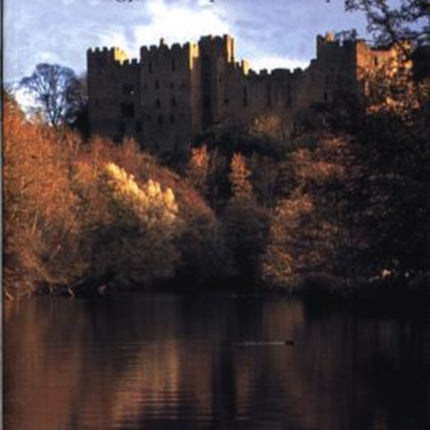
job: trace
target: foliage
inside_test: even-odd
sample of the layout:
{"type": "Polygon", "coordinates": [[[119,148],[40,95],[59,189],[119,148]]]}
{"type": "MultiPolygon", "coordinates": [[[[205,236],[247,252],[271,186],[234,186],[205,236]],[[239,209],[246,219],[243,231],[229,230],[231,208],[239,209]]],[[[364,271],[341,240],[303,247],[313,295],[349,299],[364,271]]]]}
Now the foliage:
{"type": "Polygon", "coordinates": [[[231,184],[232,196],[225,209],[223,215],[223,221],[227,239],[227,244],[232,253],[233,257],[234,266],[241,277],[249,281],[255,281],[260,275],[260,257],[264,250],[267,232],[268,216],[267,212],[256,203],[251,184],[249,180],[251,173],[246,164],[245,158],[240,154],[234,154],[231,163],[231,171],[229,176],[231,184]]]}
{"type": "Polygon", "coordinates": [[[5,293],[14,296],[31,293],[35,287],[45,284],[67,284],[79,277],[86,264],[79,258],[80,252],[76,237],[79,231],[79,221],[74,210],[76,203],[76,197],[70,190],[71,160],[76,152],[80,141],[70,133],[65,133],[60,136],[42,124],[29,124],[15,103],[6,97],[4,108],[4,124],[5,136],[3,149],[4,163],[4,267],[4,279],[5,293]]]}
{"type": "Polygon", "coordinates": [[[192,148],[191,153],[187,175],[190,182],[194,187],[202,195],[200,196],[206,197],[208,192],[208,185],[207,187],[209,168],[209,156],[206,145],[202,145],[201,147],[192,148]]]}
{"type": "Polygon", "coordinates": [[[156,280],[173,276],[175,265],[179,257],[174,245],[174,239],[180,232],[180,221],[177,216],[178,210],[174,195],[170,187],[163,191],[159,183],[151,180],[139,186],[134,177],[113,163],[108,163],[98,171],[95,180],[90,186],[95,188],[95,195],[82,207],[83,231],[89,255],[89,273],[91,277],[103,278],[110,272],[117,282],[123,286],[130,283],[143,284],[156,280]]]}
{"type": "Polygon", "coordinates": [[[319,272],[350,277],[358,268],[357,254],[360,249],[367,249],[365,237],[361,234],[359,222],[361,217],[360,206],[360,196],[355,187],[356,183],[360,176],[360,172],[353,162],[350,148],[352,143],[349,139],[327,135],[322,137],[314,148],[298,148],[291,155],[289,162],[290,177],[288,181],[290,190],[288,197],[280,201],[271,222],[267,250],[263,260],[263,276],[266,282],[282,285],[291,281],[294,276],[319,272]]]}
{"type": "Polygon", "coordinates": [[[229,176],[230,180],[233,197],[238,200],[248,200],[252,198],[252,186],[249,179],[251,172],[246,165],[244,157],[241,154],[235,153],[231,161],[231,171],[229,176]]]}
{"type": "Polygon", "coordinates": [[[26,121],[16,104],[8,99],[5,104],[4,176],[5,222],[4,283],[6,296],[18,297],[44,291],[88,294],[99,286],[120,287],[136,285],[145,286],[176,276],[201,282],[215,276],[229,276],[230,266],[222,228],[214,214],[197,192],[172,171],[159,165],[151,156],[140,151],[135,143],[129,139],[119,146],[97,137],[87,145],[82,145],[78,136],[69,131],[53,129],[45,124],[26,121]]]}

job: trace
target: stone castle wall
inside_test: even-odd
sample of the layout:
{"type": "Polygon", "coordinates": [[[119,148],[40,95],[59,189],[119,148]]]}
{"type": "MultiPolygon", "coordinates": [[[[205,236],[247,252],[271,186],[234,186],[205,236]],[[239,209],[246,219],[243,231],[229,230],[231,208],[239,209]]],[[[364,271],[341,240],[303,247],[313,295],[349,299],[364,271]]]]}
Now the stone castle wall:
{"type": "Polygon", "coordinates": [[[139,60],[129,60],[124,52],[117,48],[87,50],[90,131],[119,141],[126,136],[133,137],[145,148],[157,153],[168,152],[186,152],[193,137],[214,126],[231,121],[249,125],[259,117],[273,117],[288,130],[295,113],[315,103],[330,103],[342,94],[348,93],[358,96],[364,91],[363,79],[368,75],[392,62],[399,53],[394,49],[373,50],[362,40],[337,41],[331,34],[317,37],[316,57],[305,70],[274,69],[270,74],[264,70],[257,73],[250,69],[247,61],[235,62],[235,41],[229,36],[218,37],[207,36],[200,39],[198,43],[175,44],[170,47],[161,38],[159,46],[141,47],[139,60]]]}

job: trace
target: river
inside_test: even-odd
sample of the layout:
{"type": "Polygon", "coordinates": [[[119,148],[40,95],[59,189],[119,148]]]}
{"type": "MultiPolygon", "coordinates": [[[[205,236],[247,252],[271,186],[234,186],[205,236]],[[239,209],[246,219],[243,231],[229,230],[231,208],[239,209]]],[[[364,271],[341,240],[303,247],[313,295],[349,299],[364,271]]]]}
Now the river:
{"type": "Polygon", "coordinates": [[[430,319],[426,311],[411,315],[379,316],[343,309],[322,310],[298,300],[272,296],[147,294],[94,300],[53,298],[43,298],[14,303],[5,302],[3,315],[4,417],[5,430],[55,430],[164,429],[191,430],[200,429],[383,430],[387,429],[410,430],[430,429],[430,319]]]}

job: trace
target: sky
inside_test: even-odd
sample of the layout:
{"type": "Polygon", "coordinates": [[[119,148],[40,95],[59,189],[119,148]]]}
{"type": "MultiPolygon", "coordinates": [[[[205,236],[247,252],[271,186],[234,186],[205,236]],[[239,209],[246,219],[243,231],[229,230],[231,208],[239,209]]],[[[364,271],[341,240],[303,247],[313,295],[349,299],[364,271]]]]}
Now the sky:
{"type": "Polygon", "coordinates": [[[131,58],[138,58],[140,46],[158,44],[161,37],[168,44],[196,41],[203,35],[218,35],[229,34],[236,39],[236,59],[247,59],[254,70],[264,69],[306,67],[315,54],[315,41],[317,34],[325,34],[328,30],[336,32],[355,28],[361,37],[367,38],[365,18],[359,13],[344,12],[344,0],[213,0],[114,0],[3,0],[4,8],[3,24],[4,64],[4,82],[11,83],[31,74],[37,64],[44,62],[70,67],[78,74],[84,73],[86,68],[86,48],[118,46],[127,52],[131,58]]]}

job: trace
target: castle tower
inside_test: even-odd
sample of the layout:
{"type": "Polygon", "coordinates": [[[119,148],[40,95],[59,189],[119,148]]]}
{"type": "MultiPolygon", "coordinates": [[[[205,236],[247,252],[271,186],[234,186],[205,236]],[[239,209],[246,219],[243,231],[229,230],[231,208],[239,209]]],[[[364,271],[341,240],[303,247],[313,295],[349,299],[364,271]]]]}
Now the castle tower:
{"type": "Polygon", "coordinates": [[[139,115],[138,109],[139,105],[139,81],[138,64],[136,60],[129,61],[125,52],[117,48],[105,48],[101,50],[97,48],[93,50],[89,49],[87,53],[88,75],[89,115],[90,134],[102,134],[114,140],[120,141],[126,135],[139,129],[138,119],[139,115]]]}
{"type": "Polygon", "coordinates": [[[141,88],[140,107],[143,124],[143,133],[142,140],[153,152],[186,152],[191,139],[191,135],[200,131],[200,124],[196,121],[199,106],[195,103],[198,86],[197,80],[200,76],[197,69],[198,49],[197,44],[187,43],[183,45],[173,44],[170,48],[162,38],[158,46],[142,47],[140,53],[140,74],[141,88]]]}
{"type": "Polygon", "coordinates": [[[201,75],[201,105],[202,109],[201,120],[203,129],[219,123],[222,117],[225,82],[224,82],[227,65],[234,64],[234,40],[227,34],[222,37],[217,37],[207,36],[200,39],[199,44],[201,75]]]}

